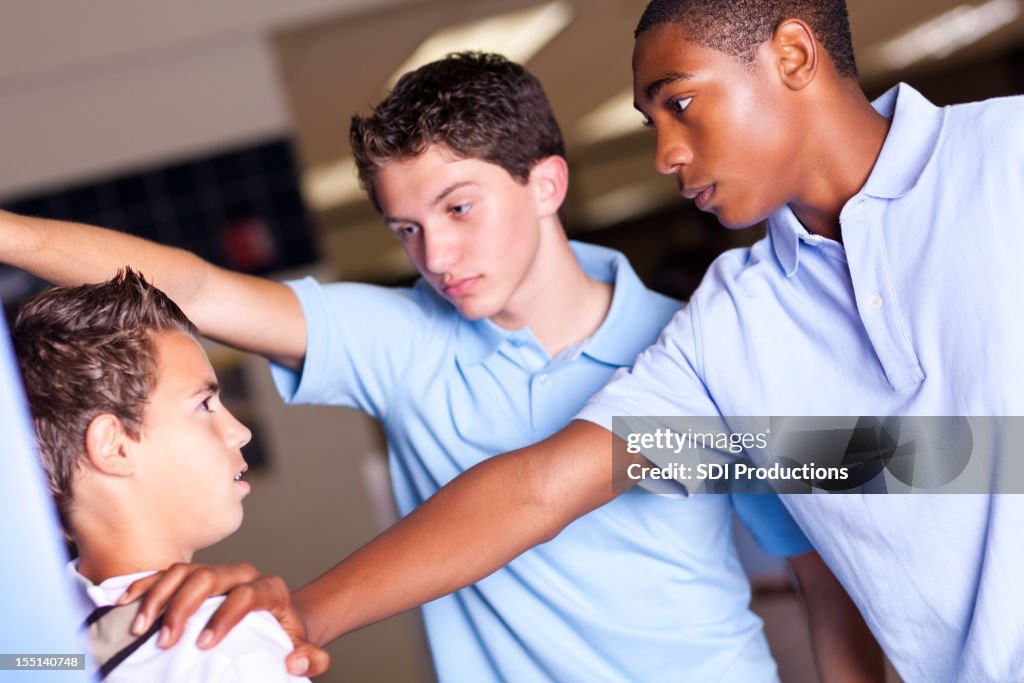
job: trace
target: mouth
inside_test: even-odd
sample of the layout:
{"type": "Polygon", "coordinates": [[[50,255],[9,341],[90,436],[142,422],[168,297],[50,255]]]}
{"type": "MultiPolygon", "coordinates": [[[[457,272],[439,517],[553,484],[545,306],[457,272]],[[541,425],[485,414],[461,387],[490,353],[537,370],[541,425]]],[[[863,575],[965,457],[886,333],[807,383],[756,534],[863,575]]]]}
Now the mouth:
{"type": "Polygon", "coordinates": [[[475,277],[464,278],[453,281],[447,284],[442,284],[441,288],[442,292],[446,297],[454,299],[466,295],[479,280],[481,276],[473,276],[475,277]]]}
{"type": "Polygon", "coordinates": [[[682,195],[688,199],[694,200],[698,209],[702,210],[706,210],[709,205],[710,201],[714,194],[716,188],[715,184],[707,185],[682,191],[682,195]]]}
{"type": "Polygon", "coordinates": [[[242,479],[243,475],[248,471],[248,465],[245,465],[240,471],[235,474],[233,479],[234,483],[238,485],[248,491],[251,489],[250,484],[242,479]]]}

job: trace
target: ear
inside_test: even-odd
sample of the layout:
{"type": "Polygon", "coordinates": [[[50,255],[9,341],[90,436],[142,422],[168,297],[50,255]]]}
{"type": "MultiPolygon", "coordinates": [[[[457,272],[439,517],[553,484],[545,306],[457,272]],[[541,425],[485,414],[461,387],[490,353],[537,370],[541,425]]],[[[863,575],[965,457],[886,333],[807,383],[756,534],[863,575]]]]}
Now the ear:
{"type": "Polygon", "coordinates": [[[776,29],[771,40],[771,47],[780,78],[784,84],[793,90],[801,90],[813,81],[817,73],[821,47],[809,26],[801,20],[795,19],[784,20],[776,29]]]}
{"type": "Polygon", "coordinates": [[[554,155],[537,162],[531,170],[529,182],[533,189],[538,208],[542,217],[556,215],[564,203],[568,186],[568,169],[566,160],[560,156],[554,155]]]}
{"type": "Polygon", "coordinates": [[[104,413],[93,418],[87,429],[85,437],[86,454],[87,460],[92,467],[102,473],[114,476],[128,476],[134,473],[135,469],[134,455],[129,446],[132,441],[119,418],[111,414],[104,413]]]}

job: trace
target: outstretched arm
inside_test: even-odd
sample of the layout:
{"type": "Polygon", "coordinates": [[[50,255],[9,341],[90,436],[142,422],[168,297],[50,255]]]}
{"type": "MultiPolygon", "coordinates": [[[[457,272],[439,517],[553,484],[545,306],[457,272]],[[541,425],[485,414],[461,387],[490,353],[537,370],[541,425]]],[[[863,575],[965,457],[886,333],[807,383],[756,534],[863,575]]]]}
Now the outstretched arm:
{"type": "Polygon", "coordinates": [[[533,446],[489,459],[464,472],[403,520],[293,595],[313,642],[326,643],[343,634],[437,598],[481,580],[532,547],[554,538],[571,522],[614,498],[625,486],[625,468],[613,479],[611,433],[589,422],[575,421],[556,435],[533,446]]]}
{"type": "Polygon", "coordinates": [[[173,299],[206,336],[238,348],[263,355],[292,368],[300,368],[305,354],[306,336],[304,316],[298,300],[287,286],[273,281],[232,272],[215,266],[186,251],[161,245],[114,231],[82,224],[27,217],[0,211],[0,262],[17,267],[58,285],[75,285],[109,280],[120,267],[132,266],[173,299]]]}
{"type": "MultiPolygon", "coordinates": [[[[440,597],[484,578],[530,548],[551,539],[575,519],[604,504],[633,483],[625,474],[632,458],[643,462],[643,456],[629,456],[613,470],[613,437],[609,431],[588,422],[574,421],[559,433],[539,444],[486,460],[459,476],[400,522],[292,596],[304,627],[298,633],[315,643],[323,644],[345,633],[440,597]]],[[[211,636],[202,646],[214,647],[250,610],[291,608],[280,597],[252,590],[239,592],[239,582],[219,568],[201,568],[203,580],[169,576],[147,578],[131,586],[124,599],[131,600],[150,590],[143,599],[143,631],[171,594],[176,595],[163,616],[169,637],[161,643],[171,645],[178,641],[187,619],[207,596],[230,590],[229,598],[209,621],[211,636]]],[[[288,659],[290,666],[301,656],[294,652],[288,659]]]]}

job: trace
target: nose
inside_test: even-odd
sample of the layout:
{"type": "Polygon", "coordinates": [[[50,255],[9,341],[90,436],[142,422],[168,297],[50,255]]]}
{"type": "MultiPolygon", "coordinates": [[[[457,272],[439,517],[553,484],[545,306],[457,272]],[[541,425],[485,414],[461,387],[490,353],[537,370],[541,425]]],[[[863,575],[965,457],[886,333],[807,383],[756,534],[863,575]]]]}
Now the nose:
{"type": "Polygon", "coordinates": [[[252,438],[251,430],[248,428],[236,418],[225,407],[224,412],[226,421],[223,427],[223,432],[227,443],[233,448],[240,449],[249,443],[252,438]]]}
{"type": "Polygon", "coordinates": [[[432,273],[440,275],[450,271],[453,266],[457,264],[460,257],[460,249],[457,230],[449,227],[433,226],[423,229],[423,256],[424,266],[432,273]]]}
{"type": "Polygon", "coordinates": [[[677,174],[681,167],[689,165],[693,159],[692,148],[682,136],[669,131],[658,130],[657,134],[654,161],[655,170],[660,174],[673,175],[677,174]]]}

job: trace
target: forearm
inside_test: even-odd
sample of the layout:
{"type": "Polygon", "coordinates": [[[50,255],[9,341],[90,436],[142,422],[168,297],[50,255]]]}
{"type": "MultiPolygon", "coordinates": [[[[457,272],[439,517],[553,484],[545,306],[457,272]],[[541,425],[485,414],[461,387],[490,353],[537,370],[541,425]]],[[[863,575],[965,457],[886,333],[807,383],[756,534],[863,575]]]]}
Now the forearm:
{"type": "Polygon", "coordinates": [[[24,270],[52,283],[66,286],[101,282],[110,278],[123,266],[132,266],[174,300],[205,335],[241,349],[266,355],[294,367],[300,364],[305,352],[305,324],[301,309],[291,291],[281,284],[221,269],[186,251],[162,245],[112,230],[76,223],[26,217],[0,211],[0,261],[24,270]]]}
{"type": "Polygon", "coordinates": [[[604,429],[583,423],[574,423],[560,434],[532,447],[487,460],[458,477],[402,521],[293,595],[313,642],[325,643],[347,632],[433,600],[482,579],[533,546],[555,537],[567,524],[613,497],[611,476],[611,437],[604,429]]]}
{"type": "Polygon", "coordinates": [[[884,658],[881,650],[856,607],[846,592],[830,572],[827,577],[809,579],[798,572],[807,610],[814,654],[821,680],[826,683],[854,683],[881,682],[885,680],[884,658]]]}
{"type": "Polygon", "coordinates": [[[182,250],[164,246],[112,230],[75,223],[28,217],[0,211],[0,261],[24,270],[52,283],[63,286],[102,282],[110,278],[123,266],[130,265],[141,272],[185,309],[201,287],[207,264],[197,257],[182,250]]]}

